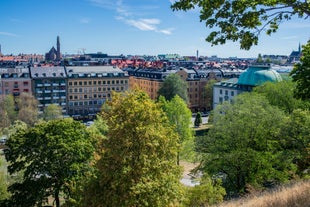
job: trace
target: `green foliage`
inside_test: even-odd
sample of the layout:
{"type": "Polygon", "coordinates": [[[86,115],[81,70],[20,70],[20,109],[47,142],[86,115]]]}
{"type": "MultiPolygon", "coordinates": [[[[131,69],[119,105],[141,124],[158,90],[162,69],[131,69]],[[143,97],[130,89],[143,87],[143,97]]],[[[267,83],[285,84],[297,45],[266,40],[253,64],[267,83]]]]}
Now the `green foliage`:
{"type": "Polygon", "coordinates": [[[294,98],[294,95],[295,83],[291,81],[283,81],[275,83],[268,82],[260,86],[256,87],[255,87],[253,91],[263,95],[266,97],[271,105],[279,107],[279,108],[287,113],[292,113],[295,109],[299,108],[303,108],[305,107],[305,103],[298,99],[294,98]]]}
{"type": "Polygon", "coordinates": [[[296,84],[295,96],[304,100],[310,102],[310,42],[309,40],[307,44],[303,46],[302,52],[302,56],[300,62],[301,63],[296,64],[290,74],[293,80],[296,84]]]}
{"type": "Polygon", "coordinates": [[[286,117],[278,108],[271,106],[265,98],[255,93],[244,93],[236,97],[232,104],[226,103],[217,107],[214,111],[213,124],[204,140],[200,139],[200,145],[196,147],[200,152],[204,153],[202,168],[211,175],[222,177],[224,186],[228,192],[240,193],[246,191],[246,185],[263,186],[269,183],[274,183],[283,182],[289,179],[294,173],[296,169],[292,161],[292,157],[281,148],[280,142],[281,138],[280,134],[281,130],[285,123],[286,117]]]}
{"type": "Polygon", "coordinates": [[[18,120],[20,120],[24,122],[29,126],[34,126],[34,125],[38,120],[38,101],[30,94],[26,93],[22,93],[17,100],[18,112],[18,120]]]}
{"type": "Polygon", "coordinates": [[[198,127],[202,124],[202,117],[200,112],[199,111],[196,115],[194,123],[195,126],[198,127]]]}
{"type": "MultiPolygon", "coordinates": [[[[179,142],[182,147],[183,142],[187,140],[193,140],[193,131],[191,127],[191,120],[192,114],[190,110],[188,109],[187,105],[182,98],[181,98],[177,95],[169,101],[165,101],[163,96],[159,98],[160,104],[166,114],[171,125],[175,127],[175,131],[179,136],[179,142]]],[[[179,152],[178,155],[178,159],[177,163],[179,164],[179,152]]]]}
{"type": "Polygon", "coordinates": [[[187,83],[177,74],[173,73],[175,74],[172,74],[168,75],[162,84],[158,92],[159,97],[160,96],[164,96],[166,100],[170,101],[172,99],[177,95],[183,99],[187,104],[188,102],[187,83]]]}
{"type": "Polygon", "coordinates": [[[42,118],[46,121],[62,118],[62,108],[58,105],[54,104],[50,104],[52,105],[48,105],[44,110],[42,118]]]}
{"type": "Polygon", "coordinates": [[[5,151],[5,156],[9,163],[8,170],[11,175],[19,172],[23,172],[23,178],[21,182],[16,182],[9,187],[9,191],[13,194],[10,200],[13,206],[30,206],[41,205],[46,202],[48,196],[52,196],[55,200],[56,206],[59,207],[59,196],[62,192],[65,196],[65,200],[70,197],[70,186],[85,174],[88,169],[88,163],[92,155],[94,150],[85,126],[79,122],[69,119],[59,119],[46,122],[42,122],[36,125],[32,128],[20,128],[11,136],[7,142],[9,150],[5,151]]]}
{"type": "Polygon", "coordinates": [[[185,206],[192,207],[205,207],[221,203],[226,193],[224,188],[221,186],[221,182],[219,179],[215,180],[213,180],[209,177],[205,175],[201,178],[200,185],[197,185],[193,187],[188,187],[186,193],[185,206]]]}
{"type": "Polygon", "coordinates": [[[207,0],[178,0],[171,5],[173,10],[182,10],[187,11],[198,7],[200,10],[200,21],[205,22],[206,27],[212,29],[205,41],[211,42],[212,45],[225,44],[227,40],[235,41],[239,41],[241,49],[249,50],[253,45],[257,45],[259,36],[261,32],[266,32],[267,35],[277,32],[280,23],[289,20],[294,16],[301,18],[310,16],[309,1],[273,0],[223,0],[219,1],[207,0]]]}
{"type": "Polygon", "coordinates": [[[206,106],[207,110],[212,110],[213,106],[213,85],[219,81],[215,80],[211,79],[212,80],[209,80],[204,89],[204,95],[206,98],[206,104],[207,104],[206,106]]]}
{"type": "Polygon", "coordinates": [[[15,109],[15,105],[13,96],[11,95],[7,95],[4,99],[0,104],[0,128],[4,128],[7,127],[14,122],[17,118],[17,113],[15,109]]]}
{"type": "Polygon", "coordinates": [[[107,139],[103,140],[102,154],[100,159],[97,164],[98,173],[96,177],[85,190],[84,194],[85,196],[83,205],[88,207],[97,206],[116,206],[120,207],[139,206],[168,206],[176,201],[180,198],[180,167],[176,165],[178,145],[178,136],[169,124],[168,120],[158,104],[155,104],[145,93],[138,91],[131,91],[124,94],[113,94],[112,100],[106,103],[101,115],[106,122],[108,127],[107,139]]]}
{"type": "MultiPolygon", "coordinates": [[[[293,112],[290,116],[285,126],[281,131],[283,139],[281,143],[286,151],[290,153],[298,167],[298,172],[303,176],[303,171],[310,168],[310,152],[308,148],[310,145],[310,111],[305,111],[298,109],[293,112]]],[[[308,174],[309,176],[309,171],[308,174]]]]}
{"type": "Polygon", "coordinates": [[[5,172],[6,171],[2,170],[4,166],[2,165],[4,165],[2,159],[2,154],[0,154],[0,204],[1,206],[1,201],[2,201],[8,198],[9,196],[9,194],[7,190],[7,181],[6,177],[5,172]]]}

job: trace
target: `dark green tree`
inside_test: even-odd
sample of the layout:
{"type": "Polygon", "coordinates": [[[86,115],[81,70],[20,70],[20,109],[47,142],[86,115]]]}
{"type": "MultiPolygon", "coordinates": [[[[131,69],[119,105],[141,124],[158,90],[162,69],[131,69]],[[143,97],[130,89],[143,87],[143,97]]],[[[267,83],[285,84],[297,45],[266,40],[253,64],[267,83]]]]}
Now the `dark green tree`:
{"type": "Polygon", "coordinates": [[[298,173],[301,175],[309,175],[310,173],[304,174],[304,170],[310,169],[310,112],[307,110],[303,110],[297,109],[291,114],[285,125],[281,131],[282,136],[282,140],[281,144],[282,144],[284,149],[293,156],[294,163],[296,163],[298,167],[298,173]]]}
{"type": "Polygon", "coordinates": [[[203,153],[202,164],[202,168],[205,172],[218,177],[223,178],[223,184],[228,192],[241,193],[246,192],[246,185],[259,186],[265,186],[272,183],[275,184],[286,181],[293,175],[296,170],[296,166],[292,163],[292,157],[281,148],[280,141],[282,137],[280,135],[281,129],[285,124],[286,117],[283,112],[276,107],[271,106],[263,96],[252,93],[244,93],[237,96],[232,104],[226,102],[218,106],[214,111],[213,124],[204,140],[200,140],[199,146],[197,146],[197,150],[203,153]]]}
{"type": "Polygon", "coordinates": [[[200,21],[205,22],[206,27],[212,29],[212,31],[205,40],[212,43],[212,45],[225,44],[227,40],[235,41],[239,41],[241,49],[250,49],[252,45],[257,45],[259,36],[263,31],[268,35],[277,32],[280,24],[284,21],[288,21],[294,16],[301,18],[307,18],[310,14],[309,2],[302,0],[259,0],[212,0],[178,0],[171,5],[173,10],[182,10],[187,11],[198,7],[200,10],[200,21]]]}
{"type": "Polygon", "coordinates": [[[56,206],[60,207],[60,194],[63,193],[65,201],[70,198],[70,186],[77,180],[83,177],[84,173],[88,171],[88,163],[93,154],[94,148],[85,127],[82,123],[69,119],[59,119],[46,122],[42,122],[36,125],[32,128],[22,129],[17,130],[9,139],[7,143],[8,149],[5,153],[6,158],[9,163],[8,170],[11,175],[19,172],[23,172],[23,177],[22,181],[13,184],[8,188],[12,195],[10,201],[11,205],[16,207],[21,206],[25,207],[29,206],[41,206],[46,203],[49,196],[54,197],[56,206]]]}
{"type": "Polygon", "coordinates": [[[202,117],[200,112],[199,111],[196,115],[194,123],[195,127],[199,127],[202,123],[202,117]]]}
{"type": "Polygon", "coordinates": [[[170,101],[172,99],[177,95],[179,95],[187,104],[188,102],[187,83],[177,74],[171,74],[169,75],[168,75],[162,84],[158,92],[158,95],[164,96],[166,100],[170,101]]]}
{"type": "Polygon", "coordinates": [[[309,102],[310,100],[310,42],[309,40],[307,44],[303,46],[302,52],[302,56],[300,62],[300,63],[295,64],[294,68],[290,74],[294,82],[296,82],[296,88],[294,92],[295,93],[295,97],[298,98],[305,100],[309,102]]]}
{"type": "Polygon", "coordinates": [[[206,102],[206,109],[209,111],[213,109],[213,85],[219,81],[212,79],[208,81],[205,87],[203,93],[205,94],[203,94],[205,98],[206,102]]]}
{"type": "Polygon", "coordinates": [[[180,199],[180,167],[176,164],[177,158],[178,136],[170,125],[167,118],[159,105],[154,103],[145,93],[138,91],[131,91],[124,94],[118,94],[114,93],[111,101],[107,102],[104,107],[101,115],[106,122],[108,127],[107,139],[103,139],[102,152],[101,157],[96,166],[98,170],[96,177],[84,191],[85,198],[83,205],[89,207],[95,207],[116,206],[121,207],[144,206],[168,206],[180,199]]]}
{"type": "Polygon", "coordinates": [[[267,82],[264,84],[260,86],[255,87],[252,92],[256,92],[265,96],[268,100],[271,105],[279,107],[279,108],[287,113],[291,113],[296,109],[301,108],[305,108],[308,106],[304,102],[294,97],[294,91],[296,84],[290,80],[285,80],[287,81],[276,82],[278,83],[267,82]]]}

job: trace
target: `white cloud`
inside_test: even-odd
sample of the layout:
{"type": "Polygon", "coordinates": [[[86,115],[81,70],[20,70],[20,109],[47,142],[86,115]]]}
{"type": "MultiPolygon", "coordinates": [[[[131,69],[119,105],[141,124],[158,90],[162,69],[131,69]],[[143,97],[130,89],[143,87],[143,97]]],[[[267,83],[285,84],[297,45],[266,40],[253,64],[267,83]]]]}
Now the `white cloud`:
{"type": "Polygon", "coordinates": [[[90,19],[85,17],[80,19],[80,23],[84,24],[88,24],[90,21],[90,19]]]}
{"type": "Polygon", "coordinates": [[[289,36],[283,37],[280,39],[287,40],[296,39],[299,37],[295,35],[293,36],[289,36]]]}
{"type": "Polygon", "coordinates": [[[0,30],[0,35],[9,36],[13,37],[17,37],[19,36],[13,33],[5,32],[1,32],[0,30]]]}
{"type": "Polygon", "coordinates": [[[153,9],[158,7],[150,6],[141,6],[138,8],[132,8],[128,5],[125,5],[122,0],[112,1],[114,0],[89,0],[93,5],[107,9],[112,9],[116,11],[117,15],[115,18],[120,21],[122,21],[128,25],[132,26],[142,31],[151,31],[158,32],[163,34],[170,35],[171,34],[173,29],[161,29],[157,27],[162,23],[159,19],[155,18],[137,18],[137,16],[146,16],[147,14],[148,13],[144,11],[151,10],[155,10],[153,9]]]}

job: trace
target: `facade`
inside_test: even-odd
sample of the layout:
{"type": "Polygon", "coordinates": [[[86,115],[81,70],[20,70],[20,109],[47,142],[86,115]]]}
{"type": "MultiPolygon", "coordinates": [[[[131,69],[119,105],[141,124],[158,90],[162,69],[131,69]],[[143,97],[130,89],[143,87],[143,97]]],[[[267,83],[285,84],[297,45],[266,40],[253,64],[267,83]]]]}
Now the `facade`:
{"type": "Polygon", "coordinates": [[[283,80],[280,74],[274,70],[270,66],[260,65],[254,65],[249,67],[246,71],[242,73],[238,79],[234,78],[224,81],[217,83],[213,86],[213,108],[225,101],[231,101],[237,95],[244,92],[250,92],[255,87],[263,84],[266,82],[279,82],[283,80]]]}
{"type": "Polygon", "coordinates": [[[10,94],[14,96],[15,98],[19,96],[22,93],[30,93],[30,95],[32,91],[31,88],[31,80],[29,74],[29,69],[26,67],[21,67],[17,68],[1,68],[0,71],[1,76],[0,91],[0,101],[2,101],[5,97],[5,96],[10,94]]]}
{"type": "Polygon", "coordinates": [[[68,95],[68,106],[67,110],[69,115],[76,119],[90,119],[94,118],[97,113],[101,111],[102,104],[107,100],[111,98],[112,91],[121,92],[128,90],[129,86],[129,79],[128,75],[117,67],[109,66],[92,66],[70,67],[66,67],[68,78],[67,87],[68,95]]]}
{"type": "Polygon", "coordinates": [[[204,89],[209,80],[217,78],[212,71],[199,71],[192,69],[188,69],[181,67],[173,67],[169,68],[165,68],[161,69],[155,68],[139,69],[129,68],[125,69],[130,76],[129,80],[130,82],[129,84],[130,88],[138,88],[144,91],[154,100],[158,98],[158,91],[166,77],[170,74],[176,73],[185,81],[187,82],[188,99],[189,101],[188,105],[190,109],[194,112],[199,111],[204,111],[209,110],[206,108],[207,104],[207,98],[204,94],[204,89]]]}
{"type": "Polygon", "coordinates": [[[55,104],[59,105],[62,109],[62,113],[65,115],[66,114],[67,102],[66,77],[67,79],[65,68],[63,67],[30,67],[30,73],[32,80],[32,89],[34,97],[38,100],[39,104],[39,112],[43,112],[45,107],[51,104],[55,104]]]}

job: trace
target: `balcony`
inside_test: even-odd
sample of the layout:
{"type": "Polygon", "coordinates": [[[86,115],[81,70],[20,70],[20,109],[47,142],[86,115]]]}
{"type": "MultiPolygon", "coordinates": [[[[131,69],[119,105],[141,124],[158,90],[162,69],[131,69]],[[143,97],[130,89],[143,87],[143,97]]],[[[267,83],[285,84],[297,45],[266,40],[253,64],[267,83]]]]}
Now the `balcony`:
{"type": "Polygon", "coordinates": [[[61,90],[56,90],[58,89],[52,91],[55,93],[61,92],[59,91],[61,90]]]}
{"type": "Polygon", "coordinates": [[[60,98],[56,96],[53,97],[54,100],[58,100],[60,98]]]}
{"type": "Polygon", "coordinates": [[[59,92],[63,92],[63,93],[67,91],[65,90],[59,90],[59,92]]]}
{"type": "Polygon", "coordinates": [[[52,86],[59,86],[59,84],[57,83],[53,83],[52,86]]]}
{"type": "Polygon", "coordinates": [[[46,90],[43,92],[47,93],[51,93],[51,90],[46,90]]]}
{"type": "Polygon", "coordinates": [[[64,103],[61,103],[61,106],[66,106],[66,103],[62,102],[64,103]]]}
{"type": "Polygon", "coordinates": [[[64,83],[60,83],[60,86],[66,86],[66,84],[64,83]]]}
{"type": "Polygon", "coordinates": [[[44,86],[51,86],[51,84],[47,83],[45,83],[44,86]]]}
{"type": "Polygon", "coordinates": [[[51,97],[45,97],[45,100],[51,100],[51,97]]]}
{"type": "Polygon", "coordinates": [[[61,96],[62,99],[66,99],[66,96],[61,96]]]}
{"type": "Polygon", "coordinates": [[[38,90],[35,92],[40,94],[44,92],[41,90],[38,90]]]}
{"type": "Polygon", "coordinates": [[[40,100],[43,100],[43,97],[39,97],[36,99],[40,100]]]}

